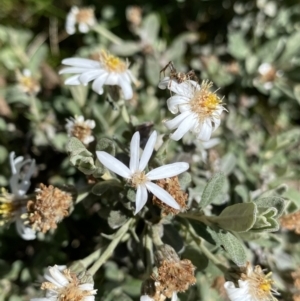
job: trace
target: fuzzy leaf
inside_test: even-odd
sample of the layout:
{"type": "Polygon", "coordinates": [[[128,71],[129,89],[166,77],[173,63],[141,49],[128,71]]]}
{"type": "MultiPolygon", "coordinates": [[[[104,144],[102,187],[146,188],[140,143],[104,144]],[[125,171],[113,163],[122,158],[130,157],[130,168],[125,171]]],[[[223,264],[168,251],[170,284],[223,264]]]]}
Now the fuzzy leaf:
{"type": "Polygon", "coordinates": [[[239,266],[243,266],[246,264],[247,258],[245,250],[242,242],[235,236],[232,233],[225,231],[220,230],[219,232],[215,232],[218,239],[219,244],[222,245],[234,263],[239,266]]]}
{"type": "Polygon", "coordinates": [[[212,222],[217,224],[220,228],[231,231],[240,232],[244,232],[250,230],[254,224],[256,219],[256,204],[252,203],[242,203],[229,206],[224,209],[219,216],[215,217],[216,216],[207,217],[208,220],[212,222]]]}
{"type": "Polygon", "coordinates": [[[223,187],[225,181],[225,177],[223,173],[217,173],[211,178],[205,187],[201,198],[200,206],[203,208],[204,208],[212,202],[213,202],[215,198],[219,195],[223,187]]]}
{"type": "Polygon", "coordinates": [[[94,185],[92,189],[92,193],[99,196],[106,192],[106,191],[111,189],[122,188],[119,181],[115,179],[111,179],[109,180],[105,180],[107,181],[100,182],[94,185]]]}
{"type": "Polygon", "coordinates": [[[277,214],[276,216],[277,218],[281,216],[282,215],[284,210],[287,205],[288,201],[281,197],[275,196],[271,196],[273,197],[267,197],[256,200],[254,202],[257,206],[258,207],[264,208],[273,207],[277,209],[277,214]]]}

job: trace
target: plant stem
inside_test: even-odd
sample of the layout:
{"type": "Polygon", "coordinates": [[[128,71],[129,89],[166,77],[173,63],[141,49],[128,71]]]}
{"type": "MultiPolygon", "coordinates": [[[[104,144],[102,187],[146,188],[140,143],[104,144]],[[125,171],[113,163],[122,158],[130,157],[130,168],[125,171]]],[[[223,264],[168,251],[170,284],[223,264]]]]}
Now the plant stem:
{"type": "Polygon", "coordinates": [[[88,271],[88,273],[92,276],[94,275],[106,260],[110,257],[117,246],[121,240],[127,232],[129,228],[133,223],[134,219],[130,218],[115,234],[114,238],[108,246],[98,259],[88,271]]]}
{"type": "Polygon", "coordinates": [[[162,246],[163,244],[163,243],[160,237],[160,233],[161,225],[159,224],[157,224],[152,226],[150,232],[151,230],[151,234],[153,242],[156,247],[162,246]]]}
{"type": "Polygon", "coordinates": [[[224,264],[220,262],[218,258],[204,245],[204,240],[200,237],[195,232],[191,225],[190,225],[186,220],[185,225],[188,231],[194,240],[194,241],[198,247],[199,246],[200,249],[205,256],[224,273],[226,273],[228,269],[224,264]]]}
{"type": "Polygon", "coordinates": [[[106,28],[99,24],[94,27],[93,28],[94,31],[98,33],[102,36],[106,38],[112,42],[112,43],[120,45],[121,43],[122,45],[122,39],[121,39],[110,31],[106,29],[106,28]]]}
{"type": "Polygon", "coordinates": [[[35,119],[35,121],[39,121],[40,120],[39,113],[36,102],[36,98],[32,95],[31,94],[29,98],[30,102],[30,110],[35,119]]]}

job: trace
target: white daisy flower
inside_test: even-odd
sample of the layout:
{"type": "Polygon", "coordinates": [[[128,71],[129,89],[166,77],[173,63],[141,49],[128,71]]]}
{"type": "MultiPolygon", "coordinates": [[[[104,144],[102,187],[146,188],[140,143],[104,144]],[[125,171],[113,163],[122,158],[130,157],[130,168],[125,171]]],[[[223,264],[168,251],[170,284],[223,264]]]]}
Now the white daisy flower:
{"type": "Polygon", "coordinates": [[[103,85],[117,85],[121,87],[125,99],[131,99],[133,96],[133,92],[131,82],[136,82],[136,80],[129,69],[129,62],[121,60],[120,58],[114,56],[103,50],[100,52],[98,61],[89,59],[77,58],[68,58],[63,60],[62,63],[69,66],[63,69],[58,73],[63,74],[77,74],[72,76],[65,81],[65,85],[81,85],[79,84],[87,85],[91,81],[93,81],[92,88],[97,94],[103,94],[103,85]]]}
{"type": "Polygon", "coordinates": [[[41,289],[46,290],[46,294],[45,298],[34,298],[30,301],[58,301],[63,300],[90,301],[94,301],[97,290],[94,290],[94,284],[87,282],[82,282],[80,278],[76,274],[72,272],[64,266],[58,266],[56,265],[52,267],[48,267],[48,269],[44,276],[46,282],[42,282],[41,289]]]}
{"type": "Polygon", "coordinates": [[[74,34],[76,31],[76,24],[78,24],[78,30],[82,33],[87,33],[90,29],[92,27],[96,24],[96,21],[93,8],[78,8],[77,6],[73,6],[68,14],[66,18],[65,28],[67,33],[70,35],[74,34]]]}
{"type": "Polygon", "coordinates": [[[147,173],[144,171],[153,152],[157,137],[156,130],[151,135],[144,149],[142,156],[140,158],[140,135],[138,131],[133,135],[130,146],[130,159],[129,168],[108,153],[101,151],[97,151],[96,153],[99,160],[105,167],[126,179],[131,183],[131,185],[137,189],[136,198],[136,207],[135,214],[137,214],[143,207],[147,201],[148,195],[147,189],[163,202],[176,209],[180,209],[179,205],[171,195],[163,189],[151,181],[172,177],[177,175],[185,171],[189,168],[189,163],[181,162],[170,164],[156,168],[147,173]]]}
{"type": "Polygon", "coordinates": [[[30,186],[30,179],[33,174],[35,170],[35,160],[27,159],[26,161],[22,156],[15,158],[15,154],[13,151],[10,155],[10,160],[11,170],[12,174],[10,178],[9,183],[11,194],[2,189],[2,194],[0,197],[0,226],[8,222],[16,222],[16,227],[17,231],[22,238],[26,240],[32,240],[36,238],[36,235],[34,230],[24,224],[24,222],[21,218],[21,215],[26,212],[26,207],[27,201],[26,194],[30,186]],[[25,173],[22,173],[25,166],[27,166],[27,169],[25,173]]]}
{"type": "Polygon", "coordinates": [[[96,125],[94,120],[89,120],[91,119],[84,120],[84,116],[75,116],[75,118],[66,119],[67,122],[65,126],[69,137],[75,137],[79,139],[82,143],[87,145],[93,141],[94,141],[94,137],[92,134],[92,129],[94,129],[96,125]]]}
{"type": "Polygon", "coordinates": [[[188,80],[180,84],[166,76],[159,84],[159,88],[163,89],[167,88],[176,94],[172,96],[167,100],[168,109],[174,114],[181,113],[173,119],[165,122],[165,124],[169,130],[177,129],[174,133],[170,135],[170,138],[176,141],[180,140],[189,130],[197,134],[197,138],[203,141],[208,141],[213,133],[220,125],[220,116],[223,110],[225,110],[222,104],[222,99],[219,98],[215,92],[211,92],[212,83],[208,81],[203,81],[201,85],[194,81],[188,80]]]}
{"type": "Polygon", "coordinates": [[[238,287],[236,287],[234,283],[229,281],[225,282],[224,287],[227,293],[228,297],[231,301],[278,301],[273,295],[279,293],[271,286],[275,283],[271,278],[271,273],[265,275],[263,271],[260,266],[255,266],[253,269],[252,264],[248,263],[245,269],[245,273],[242,274],[240,280],[238,280],[238,287]]]}

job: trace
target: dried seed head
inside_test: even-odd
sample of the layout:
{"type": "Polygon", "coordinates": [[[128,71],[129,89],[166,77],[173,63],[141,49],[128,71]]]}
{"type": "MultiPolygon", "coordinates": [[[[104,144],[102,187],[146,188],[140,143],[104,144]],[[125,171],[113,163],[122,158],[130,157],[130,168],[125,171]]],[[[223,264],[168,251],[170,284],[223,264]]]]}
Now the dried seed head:
{"type": "Polygon", "coordinates": [[[300,301],[300,268],[297,269],[297,270],[291,273],[291,275],[294,281],[294,287],[296,290],[296,291],[293,295],[293,301],[300,301]]]}
{"type": "Polygon", "coordinates": [[[36,190],[36,200],[29,200],[27,204],[28,216],[27,215],[28,220],[27,223],[31,225],[34,230],[39,231],[46,233],[48,230],[57,228],[57,223],[61,221],[65,217],[69,215],[70,210],[72,206],[72,195],[55,187],[51,185],[47,186],[43,184],[40,184],[40,189],[36,190]]]}
{"type": "Polygon", "coordinates": [[[162,295],[168,298],[172,298],[173,292],[183,292],[187,290],[190,285],[196,284],[196,279],[194,276],[195,267],[190,260],[185,259],[181,261],[173,248],[167,245],[163,245],[156,253],[157,271],[153,272],[151,276],[154,281],[155,281],[156,293],[158,296],[162,295]]]}
{"type": "Polygon", "coordinates": [[[156,181],[156,184],[162,188],[170,194],[176,201],[180,206],[180,210],[175,209],[169,206],[163,202],[155,196],[154,195],[152,200],[155,205],[159,206],[162,210],[162,215],[166,215],[171,214],[175,215],[182,211],[183,211],[187,208],[187,204],[188,194],[181,190],[180,184],[177,176],[171,178],[163,179],[156,181]]]}
{"type": "Polygon", "coordinates": [[[300,211],[296,211],[296,212],[282,216],[280,220],[281,224],[282,227],[289,230],[293,231],[297,234],[300,234],[300,211]]]}

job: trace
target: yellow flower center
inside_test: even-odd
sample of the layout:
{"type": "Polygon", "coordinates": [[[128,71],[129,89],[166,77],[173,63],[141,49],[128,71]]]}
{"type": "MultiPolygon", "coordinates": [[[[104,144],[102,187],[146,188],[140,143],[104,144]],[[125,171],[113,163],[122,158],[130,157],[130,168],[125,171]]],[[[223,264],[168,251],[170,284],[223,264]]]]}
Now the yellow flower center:
{"type": "Polygon", "coordinates": [[[270,279],[264,279],[262,283],[260,284],[259,285],[259,289],[265,292],[270,293],[270,292],[272,288],[272,282],[274,282],[270,279]]]}
{"type": "Polygon", "coordinates": [[[190,102],[190,106],[192,111],[198,115],[200,119],[203,119],[208,117],[212,117],[217,109],[220,108],[221,102],[222,101],[216,93],[209,90],[212,87],[213,83],[208,81],[203,81],[200,90],[196,90],[193,97],[190,102]]]}
{"type": "Polygon", "coordinates": [[[125,62],[119,58],[114,56],[103,50],[102,50],[100,54],[100,58],[99,59],[103,66],[108,72],[112,72],[121,73],[125,72],[127,68],[128,67],[126,62],[125,62]]]}
{"type": "Polygon", "coordinates": [[[136,172],[132,175],[132,177],[130,181],[133,187],[137,187],[139,185],[144,184],[148,181],[148,177],[147,179],[145,172],[141,171],[143,172],[138,171],[136,172]]]}

